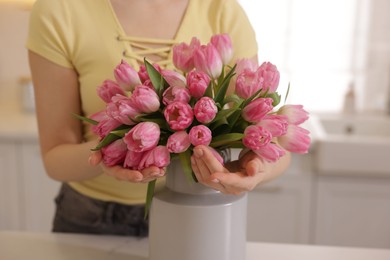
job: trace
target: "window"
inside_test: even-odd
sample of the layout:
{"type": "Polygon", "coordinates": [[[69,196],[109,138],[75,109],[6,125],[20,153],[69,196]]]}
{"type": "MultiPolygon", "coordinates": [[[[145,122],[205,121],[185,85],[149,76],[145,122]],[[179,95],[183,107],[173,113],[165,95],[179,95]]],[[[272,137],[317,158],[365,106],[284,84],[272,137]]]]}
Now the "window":
{"type": "Polygon", "coordinates": [[[354,83],[357,88],[361,82],[360,73],[364,64],[365,53],[366,29],[368,18],[368,0],[272,0],[239,0],[241,4],[247,13],[256,32],[259,49],[259,62],[270,61],[278,67],[281,73],[281,80],[278,92],[283,95],[290,81],[291,86],[288,103],[303,104],[308,111],[323,112],[336,112],[342,109],[344,95],[350,83],[354,83]]]}

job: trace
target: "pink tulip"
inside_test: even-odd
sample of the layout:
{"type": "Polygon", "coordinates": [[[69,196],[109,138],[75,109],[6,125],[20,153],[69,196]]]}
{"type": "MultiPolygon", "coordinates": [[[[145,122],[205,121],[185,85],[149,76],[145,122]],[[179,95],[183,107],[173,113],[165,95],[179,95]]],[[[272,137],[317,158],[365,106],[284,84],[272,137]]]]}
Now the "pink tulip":
{"type": "Polygon", "coordinates": [[[218,34],[212,36],[210,41],[215,47],[220,55],[222,59],[223,64],[227,65],[228,64],[229,64],[232,58],[233,54],[232,42],[228,34],[218,34]]]}
{"type": "Polygon", "coordinates": [[[172,153],[181,153],[185,151],[190,147],[191,143],[189,139],[189,136],[186,131],[178,131],[169,136],[167,142],[167,147],[169,152],[172,153]]]}
{"type": "Polygon", "coordinates": [[[265,115],[271,111],[272,111],[273,107],[272,105],[273,101],[271,98],[257,98],[250,102],[242,111],[242,116],[245,120],[249,122],[256,123],[260,122],[264,117],[265,115]]]}
{"type": "Polygon", "coordinates": [[[166,146],[158,146],[144,153],[140,162],[138,169],[141,170],[148,167],[155,166],[159,168],[162,168],[168,166],[170,162],[170,154],[166,146]]]}
{"type": "Polygon", "coordinates": [[[90,118],[96,121],[98,121],[98,124],[91,127],[91,131],[97,135],[102,139],[109,134],[109,132],[122,125],[122,123],[112,118],[107,115],[106,110],[103,110],[90,116],[90,118]]]}
{"type": "Polygon", "coordinates": [[[144,86],[146,86],[153,90],[155,90],[155,89],[150,79],[145,80],[142,84],[144,86]]]}
{"type": "Polygon", "coordinates": [[[181,43],[173,47],[173,62],[176,68],[186,73],[190,71],[194,68],[194,53],[200,46],[200,42],[198,38],[193,37],[190,44],[189,45],[185,43],[181,43]]]}
{"type": "Polygon", "coordinates": [[[162,70],[161,73],[164,78],[167,82],[169,86],[182,87],[186,87],[186,78],[181,74],[175,71],[169,70],[162,70]]]}
{"type": "Polygon", "coordinates": [[[194,107],[194,114],[196,118],[200,123],[207,124],[211,122],[215,117],[218,111],[218,109],[213,99],[209,97],[201,97],[196,103],[194,107]]]}
{"type": "Polygon", "coordinates": [[[166,105],[170,104],[176,101],[178,102],[189,103],[189,102],[191,98],[189,91],[187,88],[176,86],[171,86],[164,91],[163,96],[163,103],[166,105]]]}
{"type": "Polygon", "coordinates": [[[105,80],[102,85],[100,85],[97,89],[97,93],[100,98],[105,102],[108,103],[110,102],[112,97],[118,94],[121,95],[125,96],[126,95],[123,89],[115,82],[111,80],[105,80]]]}
{"type": "Polygon", "coordinates": [[[125,135],[123,139],[127,146],[130,151],[138,152],[142,152],[150,150],[157,146],[160,138],[160,129],[157,123],[150,122],[141,122],[136,125],[127,133],[125,135]]]}
{"type": "Polygon", "coordinates": [[[270,143],[272,139],[272,136],[270,132],[261,126],[251,125],[246,128],[244,132],[244,136],[242,140],[242,143],[248,148],[252,150],[257,150],[266,145],[270,143]]]}
{"type": "Polygon", "coordinates": [[[286,116],[288,120],[288,123],[296,125],[298,125],[304,122],[308,119],[308,112],[304,110],[302,105],[284,105],[278,110],[277,114],[286,116]]]}
{"type": "Polygon", "coordinates": [[[238,75],[242,73],[243,71],[248,70],[246,71],[256,72],[256,71],[258,68],[258,66],[256,62],[251,59],[238,59],[236,63],[237,65],[235,71],[236,74],[238,75]]]}
{"type": "Polygon", "coordinates": [[[281,157],[284,155],[285,155],[285,151],[278,146],[278,145],[271,143],[268,144],[258,149],[259,150],[254,150],[255,153],[262,158],[269,162],[275,162],[281,157]]]}
{"type": "Polygon", "coordinates": [[[124,124],[129,125],[134,125],[136,122],[136,117],[141,113],[136,108],[133,102],[130,98],[124,96],[118,95],[117,95],[112,98],[112,102],[108,103],[106,108],[107,114],[107,115],[116,120],[124,124]]]}
{"type": "Polygon", "coordinates": [[[194,116],[193,113],[191,106],[189,104],[181,102],[174,102],[168,105],[167,105],[164,111],[164,116],[171,129],[174,130],[178,131],[183,130],[190,126],[192,124],[194,116]]]}
{"type": "Polygon", "coordinates": [[[119,139],[106,146],[104,146],[101,150],[103,162],[106,165],[110,167],[111,166],[122,164],[125,158],[127,151],[127,147],[125,143],[124,143],[122,139],[119,139]]]}
{"type": "Polygon", "coordinates": [[[249,70],[245,70],[239,74],[238,75],[236,81],[236,87],[235,91],[238,96],[244,99],[246,99],[250,97],[256,93],[257,91],[261,89],[262,85],[262,79],[259,77],[257,72],[254,72],[249,70]]]}
{"type": "Polygon", "coordinates": [[[129,65],[126,61],[122,60],[120,64],[114,69],[114,74],[115,78],[119,85],[121,87],[125,90],[130,91],[132,91],[136,85],[140,85],[141,81],[137,72],[134,68],[129,65]]]}
{"type": "Polygon", "coordinates": [[[210,43],[207,45],[203,45],[198,48],[194,54],[194,64],[196,69],[200,71],[202,71],[209,75],[211,78],[216,79],[220,76],[222,71],[223,65],[221,57],[216,48],[210,43]]]}
{"type": "Polygon", "coordinates": [[[150,113],[155,112],[159,109],[160,105],[159,97],[156,92],[152,89],[146,86],[140,85],[138,85],[134,90],[132,94],[131,99],[136,109],[137,110],[143,113],[150,113]]]}
{"type": "Polygon", "coordinates": [[[124,159],[123,167],[134,170],[138,170],[138,167],[145,152],[136,152],[128,150],[126,154],[125,161],[124,159]]]}
{"type": "Polygon", "coordinates": [[[190,94],[195,98],[199,98],[203,96],[211,80],[209,76],[205,73],[201,71],[198,71],[194,70],[190,72],[189,72],[187,76],[187,84],[190,94]]]}
{"type": "Polygon", "coordinates": [[[276,66],[269,62],[265,62],[258,68],[257,72],[259,77],[263,79],[263,84],[262,88],[265,90],[268,90],[268,93],[274,93],[279,85],[280,75],[279,71],[278,71],[276,66]]]}
{"type": "Polygon", "coordinates": [[[211,142],[212,138],[212,134],[211,130],[207,127],[203,125],[198,125],[193,127],[192,127],[189,133],[189,138],[192,145],[196,146],[200,145],[204,145],[208,146],[211,142]]]}
{"type": "Polygon", "coordinates": [[[311,140],[309,136],[309,131],[296,125],[290,124],[287,131],[286,135],[285,135],[278,137],[278,143],[285,149],[291,152],[302,154],[307,153],[309,149],[311,140]]]}
{"type": "Polygon", "coordinates": [[[287,121],[287,117],[282,115],[266,115],[260,122],[255,125],[257,125],[262,127],[266,129],[270,132],[272,136],[279,136],[283,135],[287,133],[288,122],[287,121]]]}

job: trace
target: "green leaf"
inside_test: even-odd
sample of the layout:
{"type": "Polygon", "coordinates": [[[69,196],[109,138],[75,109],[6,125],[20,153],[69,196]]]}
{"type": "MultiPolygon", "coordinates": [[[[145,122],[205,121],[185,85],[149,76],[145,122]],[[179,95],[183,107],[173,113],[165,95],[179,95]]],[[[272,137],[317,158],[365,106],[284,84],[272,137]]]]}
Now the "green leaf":
{"type": "Polygon", "coordinates": [[[119,129],[111,131],[110,133],[117,136],[121,138],[124,137],[127,132],[130,132],[128,131],[132,128],[125,128],[123,129],[119,129]]]}
{"type": "Polygon", "coordinates": [[[259,95],[261,93],[262,89],[259,90],[252,95],[252,96],[245,100],[244,101],[240,106],[242,108],[243,108],[259,95]]]}
{"type": "Polygon", "coordinates": [[[235,75],[235,71],[236,65],[234,65],[234,66],[224,78],[221,83],[216,94],[215,99],[214,99],[216,103],[221,103],[223,107],[224,103],[223,102],[226,95],[227,89],[228,89],[231,78],[235,75]]]}
{"type": "Polygon", "coordinates": [[[233,95],[230,95],[224,99],[223,103],[225,104],[233,102],[235,105],[236,106],[238,105],[239,106],[244,100],[237,95],[235,94],[231,94],[233,95]]]}
{"type": "Polygon", "coordinates": [[[145,58],[144,61],[145,66],[150,79],[156,91],[156,92],[159,96],[161,98],[163,92],[169,85],[160,73],[161,72],[157,71],[155,67],[150,63],[145,58]]]}
{"type": "Polygon", "coordinates": [[[290,90],[290,82],[289,82],[286,94],[285,96],[284,103],[286,103],[290,90]]]}
{"type": "Polygon", "coordinates": [[[238,110],[241,110],[238,108],[231,108],[227,109],[223,109],[218,112],[216,116],[210,123],[211,124],[225,118],[230,116],[233,113],[238,110]]]}
{"type": "Polygon", "coordinates": [[[110,132],[107,136],[103,137],[105,138],[94,148],[90,150],[95,151],[99,150],[104,147],[121,138],[121,137],[117,135],[110,132]]]}
{"type": "Polygon", "coordinates": [[[212,143],[211,141],[210,146],[215,148],[220,146],[227,145],[233,142],[242,140],[242,139],[244,136],[244,134],[240,133],[230,133],[221,135],[218,136],[213,138],[212,143]]]}
{"type": "Polygon", "coordinates": [[[187,178],[190,183],[194,182],[198,182],[197,181],[192,171],[191,163],[190,156],[191,158],[191,153],[190,149],[187,149],[186,151],[179,154],[179,157],[181,161],[184,172],[187,178]]]}
{"type": "Polygon", "coordinates": [[[214,85],[213,81],[210,81],[210,82],[207,88],[206,88],[204,96],[208,97],[213,98],[213,83],[214,85]]]}
{"type": "Polygon", "coordinates": [[[91,124],[93,125],[97,125],[99,122],[89,118],[79,115],[72,113],[73,116],[76,117],[76,118],[91,124]]]}
{"type": "MultiPolygon", "coordinates": [[[[213,131],[215,130],[219,127],[223,125],[227,125],[228,126],[229,124],[229,123],[226,117],[223,117],[219,119],[215,121],[214,121],[207,127],[211,128],[209,129],[213,131]]],[[[229,128],[229,127],[225,127],[228,128],[229,128]]]]}
{"type": "Polygon", "coordinates": [[[144,219],[146,219],[149,213],[152,201],[154,195],[155,187],[156,180],[155,180],[148,182],[147,193],[145,205],[144,219]]]}
{"type": "Polygon", "coordinates": [[[228,120],[228,124],[232,127],[230,128],[234,128],[238,120],[241,116],[241,109],[237,110],[229,116],[227,120],[228,120]]]}
{"type": "Polygon", "coordinates": [[[269,95],[268,93],[266,97],[268,98],[272,98],[273,100],[272,106],[274,107],[278,105],[279,104],[281,99],[281,95],[280,95],[276,92],[270,94],[269,95]]]}

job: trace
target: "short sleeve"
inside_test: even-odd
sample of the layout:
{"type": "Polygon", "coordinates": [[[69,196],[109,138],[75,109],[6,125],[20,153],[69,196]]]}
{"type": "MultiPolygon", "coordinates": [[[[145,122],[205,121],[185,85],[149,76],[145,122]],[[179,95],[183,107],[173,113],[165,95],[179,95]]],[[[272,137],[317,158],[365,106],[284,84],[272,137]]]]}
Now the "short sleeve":
{"type": "Polygon", "coordinates": [[[68,17],[66,14],[67,7],[63,4],[67,1],[55,0],[37,0],[35,3],[31,11],[26,46],[29,50],[40,55],[49,60],[59,65],[70,68],[74,68],[71,61],[71,46],[70,41],[72,37],[69,27],[68,17]]]}
{"type": "Polygon", "coordinates": [[[240,4],[235,0],[222,0],[222,6],[220,16],[220,28],[222,33],[227,33],[230,35],[232,42],[234,51],[234,55],[233,60],[236,60],[240,58],[251,58],[257,55],[258,49],[255,32],[245,12],[240,4]]]}

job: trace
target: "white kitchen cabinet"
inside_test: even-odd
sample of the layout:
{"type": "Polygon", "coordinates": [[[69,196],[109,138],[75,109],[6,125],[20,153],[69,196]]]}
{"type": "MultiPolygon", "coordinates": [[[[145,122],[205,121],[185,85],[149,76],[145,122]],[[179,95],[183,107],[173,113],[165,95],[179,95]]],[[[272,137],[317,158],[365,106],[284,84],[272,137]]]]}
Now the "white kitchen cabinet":
{"type": "Polygon", "coordinates": [[[318,178],[318,188],[315,233],[315,244],[360,247],[367,247],[390,248],[390,178],[383,178],[350,176],[346,177],[338,176],[328,176],[320,175],[318,178]]]}
{"type": "Polygon", "coordinates": [[[285,174],[267,184],[260,186],[248,194],[248,221],[247,236],[249,241],[271,242],[284,243],[310,243],[311,206],[312,200],[311,168],[310,155],[293,155],[291,165],[285,174]]]}
{"type": "Polygon", "coordinates": [[[18,162],[17,151],[15,143],[11,141],[12,142],[1,142],[0,145],[0,229],[19,229],[21,225],[21,216],[20,212],[21,206],[19,202],[22,192],[20,186],[20,176],[18,173],[18,162]]]}
{"type": "Polygon", "coordinates": [[[39,146],[37,143],[24,143],[19,146],[21,154],[23,158],[23,163],[21,166],[22,180],[24,192],[22,199],[24,213],[26,217],[24,220],[24,229],[34,231],[47,231],[51,230],[53,215],[54,217],[55,206],[54,199],[59,189],[60,183],[51,179],[46,175],[40,153],[39,146]]]}
{"type": "Polygon", "coordinates": [[[53,200],[58,191],[60,184],[50,179],[46,175],[42,162],[37,141],[25,140],[18,140],[8,141],[0,140],[0,163],[1,167],[0,182],[0,229],[11,230],[46,231],[50,231],[54,210],[54,204],[53,200]]]}

